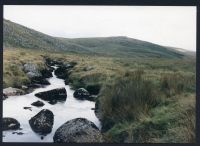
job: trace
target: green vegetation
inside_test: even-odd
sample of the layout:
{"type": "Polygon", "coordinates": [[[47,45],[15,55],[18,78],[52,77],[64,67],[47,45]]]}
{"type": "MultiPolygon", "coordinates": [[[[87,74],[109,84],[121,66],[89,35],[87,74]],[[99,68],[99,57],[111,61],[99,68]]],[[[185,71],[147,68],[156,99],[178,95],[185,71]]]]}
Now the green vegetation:
{"type": "MultiPolygon", "coordinates": [[[[100,108],[102,116],[103,129],[105,132],[109,142],[122,142],[145,143],[169,143],[173,142],[178,143],[183,142],[187,143],[188,142],[195,142],[195,96],[194,94],[195,88],[185,82],[184,83],[184,87],[179,88],[181,82],[172,82],[174,83],[172,87],[178,87],[176,91],[170,87],[173,92],[173,95],[169,95],[168,92],[162,92],[164,88],[167,90],[169,90],[168,86],[163,86],[163,81],[161,76],[161,81],[156,83],[155,80],[150,79],[146,80],[144,75],[138,77],[138,71],[129,77],[124,77],[119,81],[110,87],[110,88],[106,87],[106,91],[102,92],[102,95],[100,99],[100,108]],[[187,89],[189,88],[194,88],[188,91],[187,89]]],[[[169,77],[176,81],[177,76],[174,74],[169,77]]],[[[191,79],[191,77],[184,76],[185,80],[191,79]]],[[[195,83],[194,78],[191,82],[195,83]]],[[[166,76],[164,74],[164,79],[166,76]]]]}
{"type": "Polygon", "coordinates": [[[77,88],[81,87],[86,88],[91,94],[98,94],[97,103],[99,117],[102,122],[102,131],[106,138],[106,142],[126,143],[186,143],[195,142],[195,87],[196,72],[195,68],[196,64],[194,55],[189,55],[182,53],[157,45],[124,37],[72,39],[54,38],[16,24],[12,23],[8,21],[4,21],[4,53],[3,84],[4,88],[9,86],[16,87],[21,87],[21,85],[27,84],[29,80],[21,68],[23,64],[29,62],[36,64],[41,69],[45,67],[43,55],[55,60],[59,60],[65,62],[77,62],[77,65],[70,71],[69,79],[73,88],[77,88]]]}
{"type": "Polygon", "coordinates": [[[103,56],[114,57],[139,58],[143,57],[154,58],[183,58],[186,54],[177,51],[168,47],[160,46],[152,43],[134,39],[126,37],[116,37],[94,38],[86,38],[74,39],[58,38],[47,35],[34,30],[12,22],[8,20],[4,20],[3,23],[4,27],[3,32],[4,38],[4,47],[11,48],[20,48],[40,50],[56,51],[81,54],[103,56]]]}
{"type": "Polygon", "coordinates": [[[26,63],[32,63],[37,65],[39,70],[41,70],[46,67],[45,66],[43,57],[41,56],[41,52],[38,51],[38,52],[30,50],[16,49],[5,49],[3,53],[3,86],[4,88],[9,87],[14,87],[21,88],[21,86],[30,83],[30,80],[24,72],[22,66],[26,63]]]}
{"type": "Polygon", "coordinates": [[[102,130],[106,138],[107,142],[150,143],[159,142],[157,143],[184,142],[195,142],[195,60],[183,59],[165,60],[167,59],[153,59],[139,60],[123,58],[111,57],[92,56],[64,53],[50,53],[42,51],[36,51],[28,49],[4,49],[4,87],[12,86],[13,87],[17,87],[26,84],[29,80],[21,69],[21,66],[26,62],[31,62],[37,64],[40,68],[44,68],[44,61],[41,55],[45,55],[53,59],[61,60],[64,62],[71,62],[73,61],[78,63],[72,71],[69,77],[71,81],[71,86],[75,88],[83,87],[95,94],[99,93],[97,102],[99,103],[100,115],[103,127],[102,130]],[[84,69],[90,67],[90,70],[84,69]]]}

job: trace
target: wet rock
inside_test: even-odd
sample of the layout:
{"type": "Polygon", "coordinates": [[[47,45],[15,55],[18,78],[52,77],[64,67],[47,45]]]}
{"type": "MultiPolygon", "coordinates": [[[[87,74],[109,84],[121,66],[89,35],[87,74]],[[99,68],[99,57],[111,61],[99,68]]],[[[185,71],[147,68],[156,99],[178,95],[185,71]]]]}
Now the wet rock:
{"type": "Polygon", "coordinates": [[[9,97],[3,93],[3,100],[7,99],[9,97]]]}
{"type": "Polygon", "coordinates": [[[53,125],[54,121],[54,117],[53,113],[49,110],[48,109],[44,109],[41,111],[36,115],[29,120],[29,123],[33,131],[40,134],[44,135],[50,133],[52,130],[53,125]]]}
{"type": "Polygon", "coordinates": [[[59,67],[55,70],[55,74],[58,78],[63,79],[69,78],[68,77],[68,69],[67,71],[66,67],[61,66],[59,67]]]}
{"type": "Polygon", "coordinates": [[[84,88],[80,88],[76,90],[75,90],[74,94],[73,94],[75,98],[82,100],[87,99],[88,100],[90,96],[89,92],[85,89],[84,88]]]}
{"type": "Polygon", "coordinates": [[[40,98],[46,101],[49,101],[50,104],[54,104],[58,101],[63,102],[61,101],[65,101],[67,97],[67,93],[65,88],[59,88],[55,89],[47,91],[42,92],[35,94],[35,96],[40,98]]]}
{"type": "Polygon", "coordinates": [[[45,70],[41,70],[42,77],[44,78],[48,78],[53,77],[52,72],[54,71],[51,69],[43,69],[45,70]]]}
{"type": "Polygon", "coordinates": [[[23,135],[25,133],[21,132],[12,132],[12,134],[23,135]]]}
{"type": "Polygon", "coordinates": [[[56,69],[51,66],[48,66],[47,64],[48,69],[51,73],[56,69]]]}
{"type": "Polygon", "coordinates": [[[50,66],[54,66],[55,64],[55,62],[49,58],[46,58],[45,60],[47,65],[50,66]]]}
{"type": "Polygon", "coordinates": [[[48,102],[48,103],[53,105],[57,103],[57,101],[56,100],[52,100],[48,102]]]}
{"type": "Polygon", "coordinates": [[[75,62],[72,62],[68,63],[63,63],[57,66],[59,67],[55,70],[55,74],[58,78],[63,79],[67,79],[69,75],[71,70],[77,63],[75,62]]]}
{"type": "Polygon", "coordinates": [[[16,88],[9,87],[4,89],[3,90],[3,94],[6,96],[11,96],[20,95],[24,94],[24,91],[16,88]]]}
{"type": "Polygon", "coordinates": [[[43,102],[38,100],[39,101],[34,102],[31,104],[32,106],[41,107],[45,105],[43,102]]]}
{"type": "Polygon", "coordinates": [[[8,130],[16,130],[20,128],[20,124],[16,119],[8,117],[4,117],[6,118],[3,118],[2,125],[2,129],[3,131],[8,130]]]}
{"type": "Polygon", "coordinates": [[[29,110],[32,111],[31,107],[24,107],[25,110],[29,110]]]}
{"type": "Polygon", "coordinates": [[[29,90],[31,88],[35,89],[33,88],[39,88],[44,86],[40,84],[33,84],[35,83],[28,85],[29,90]]]}
{"type": "Polygon", "coordinates": [[[41,77],[35,77],[31,79],[31,83],[33,84],[46,85],[50,85],[49,80],[48,82],[45,78],[41,77]]]}
{"type": "Polygon", "coordinates": [[[86,119],[82,118],[77,118],[72,120],[71,120],[67,122],[57,129],[53,138],[54,142],[57,143],[96,143],[103,142],[103,137],[101,133],[94,123],[91,122],[86,119]]]}
{"type": "Polygon", "coordinates": [[[69,85],[69,78],[68,78],[66,79],[65,79],[64,83],[65,81],[65,85],[69,85]]]}

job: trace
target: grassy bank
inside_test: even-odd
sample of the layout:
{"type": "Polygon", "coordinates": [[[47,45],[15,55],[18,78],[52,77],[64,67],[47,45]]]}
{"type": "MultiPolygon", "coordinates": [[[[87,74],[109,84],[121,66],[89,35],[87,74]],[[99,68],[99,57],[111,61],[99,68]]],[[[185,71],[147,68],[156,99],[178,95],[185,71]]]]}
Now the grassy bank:
{"type": "Polygon", "coordinates": [[[36,64],[40,70],[45,67],[43,56],[47,56],[53,59],[60,60],[64,62],[77,62],[77,64],[72,70],[69,76],[71,82],[71,86],[74,88],[84,87],[91,93],[98,94],[98,105],[103,127],[103,132],[108,143],[109,142],[130,142],[150,143],[157,142],[162,143],[179,142],[177,143],[188,142],[195,142],[195,58],[175,59],[161,59],[157,58],[151,59],[132,58],[108,57],[84,55],[80,55],[71,53],[56,53],[37,51],[26,49],[4,49],[3,76],[3,87],[19,87],[30,82],[28,78],[22,69],[22,64],[29,62],[36,64]]]}
{"type": "Polygon", "coordinates": [[[43,54],[42,52],[30,50],[16,49],[5,49],[3,53],[3,86],[4,88],[9,87],[15,87],[19,88],[23,85],[30,83],[30,81],[26,74],[24,73],[23,68],[22,68],[25,63],[31,63],[36,64],[39,70],[42,70],[45,66],[43,58],[41,55],[43,54]]]}
{"type": "Polygon", "coordinates": [[[103,90],[99,100],[101,113],[103,130],[109,142],[117,142],[140,143],[172,143],[170,142],[180,143],[184,142],[185,143],[195,142],[195,89],[194,84],[195,80],[194,76],[188,76],[176,73],[170,74],[161,75],[161,79],[156,82],[153,80],[145,77],[145,73],[138,71],[125,76],[117,81],[113,84],[108,86],[103,90]]]}

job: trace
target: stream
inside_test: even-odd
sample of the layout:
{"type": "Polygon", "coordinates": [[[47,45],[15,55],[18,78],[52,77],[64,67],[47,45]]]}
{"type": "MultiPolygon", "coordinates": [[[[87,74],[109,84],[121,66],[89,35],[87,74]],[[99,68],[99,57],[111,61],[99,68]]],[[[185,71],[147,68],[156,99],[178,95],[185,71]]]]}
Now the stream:
{"type": "MultiPolygon", "coordinates": [[[[92,122],[99,128],[101,128],[101,124],[97,117],[92,109],[93,108],[95,108],[95,102],[84,100],[79,100],[73,97],[74,90],[71,89],[69,85],[65,85],[64,80],[62,79],[57,78],[55,74],[54,73],[55,70],[52,72],[53,77],[47,79],[50,83],[50,85],[40,88],[35,89],[33,92],[25,95],[17,96],[10,96],[5,100],[3,100],[3,117],[11,117],[16,119],[19,121],[21,130],[15,130],[3,131],[3,142],[53,142],[53,137],[55,132],[61,125],[70,120],[76,118],[85,118],[92,122]],[[52,111],[54,115],[54,123],[53,128],[51,133],[41,138],[41,135],[37,134],[38,133],[33,132],[29,124],[29,120],[43,109],[48,109],[52,111]],[[37,93],[54,89],[58,88],[62,88],[61,87],[65,88],[67,92],[67,98],[65,102],[58,102],[57,104],[53,105],[49,104],[48,102],[38,98],[34,95],[37,93]],[[42,107],[35,107],[30,104],[34,102],[38,100],[42,101],[45,105],[42,107]],[[31,111],[27,109],[25,111],[24,107],[31,107],[31,111]],[[21,132],[21,134],[13,133],[14,132],[21,132]]],[[[54,66],[55,69],[58,68],[54,66]]]]}

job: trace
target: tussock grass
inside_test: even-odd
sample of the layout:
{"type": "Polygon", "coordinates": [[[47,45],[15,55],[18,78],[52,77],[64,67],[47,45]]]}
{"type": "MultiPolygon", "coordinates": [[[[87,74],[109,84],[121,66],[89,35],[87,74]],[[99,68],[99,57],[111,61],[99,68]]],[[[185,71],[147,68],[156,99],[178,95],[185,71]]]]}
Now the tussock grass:
{"type": "Polygon", "coordinates": [[[178,101],[174,102],[174,101],[167,105],[161,106],[156,107],[151,109],[149,114],[142,117],[138,120],[134,121],[129,121],[121,122],[116,124],[110,129],[106,133],[107,140],[110,142],[115,142],[120,143],[118,142],[137,143],[195,143],[195,115],[194,98],[196,97],[189,95],[191,96],[179,97],[176,98],[183,98],[179,101],[183,101],[183,100],[188,101],[188,98],[191,98],[192,103],[185,103],[184,107],[185,108],[184,110],[182,106],[181,108],[181,103],[178,101]]]}
{"type": "Polygon", "coordinates": [[[157,103],[157,99],[156,86],[149,80],[144,79],[142,73],[143,75],[143,70],[139,70],[134,72],[128,73],[126,73],[124,77],[118,80],[112,85],[108,85],[103,88],[100,100],[100,108],[102,111],[102,118],[104,125],[103,124],[103,129],[108,129],[115,123],[126,121],[135,120],[139,118],[141,114],[147,114],[151,108],[155,106],[157,103]]]}
{"type": "Polygon", "coordinates": [[[40,55],[43,53],[31,50],[15,49],[16,50],[10,49],[5,49],[3,53],[3,86],[4,88],[11,87],[21,88],[22,85],[26,85],[31,82],[30,81],[26,74],[23,72],[23,68],[22,68],[25,63],[32,63],[37,65],[39,69],[44,69],[45,67],[44,61],[42,57],[40,55]]]}
{"type": "Polygon", "coordinates": [[[29,81],[21,68],[24,63],[30,62],[38,65],[39,69],[45,67],[43,58],[41,55],[66,62],[77,62],[77,64],[70,73],[69,78],[71,81],[71,86],[75,89],[80,87],[84,87],[93,94],[99,94],[97,101],[101,112],[99,117],[102,117],[103,133],[107,141],[121,143],[125,142],[130,143],[134,142],[143,143],[183,143],[195,142],[195,60],[191,60],[183,59],[179,60],[175,59],[154,59],[126,58],[110,57],[92,56],[69,53],[56,53],[30,50],[21,48],[16,50],[8,49],[4,50],[3,77],[4,88],[9,86],[16,87],[20,86],[29,82],[29,81]],[[92,69],[88,71],[83,68],[92,67],[92,69]]]}
{"type": "Polygon", "coordinates": [[[174,94],[179,94],[185,91],[190,92],[195,92],[195,75],[193,74],[191,75],[183,74],[179,72],[174,72],[176,73],[171,73],[163,74],[161,77],[161,89],[168,97],[171,96],[176,95],[174,94]]]}

